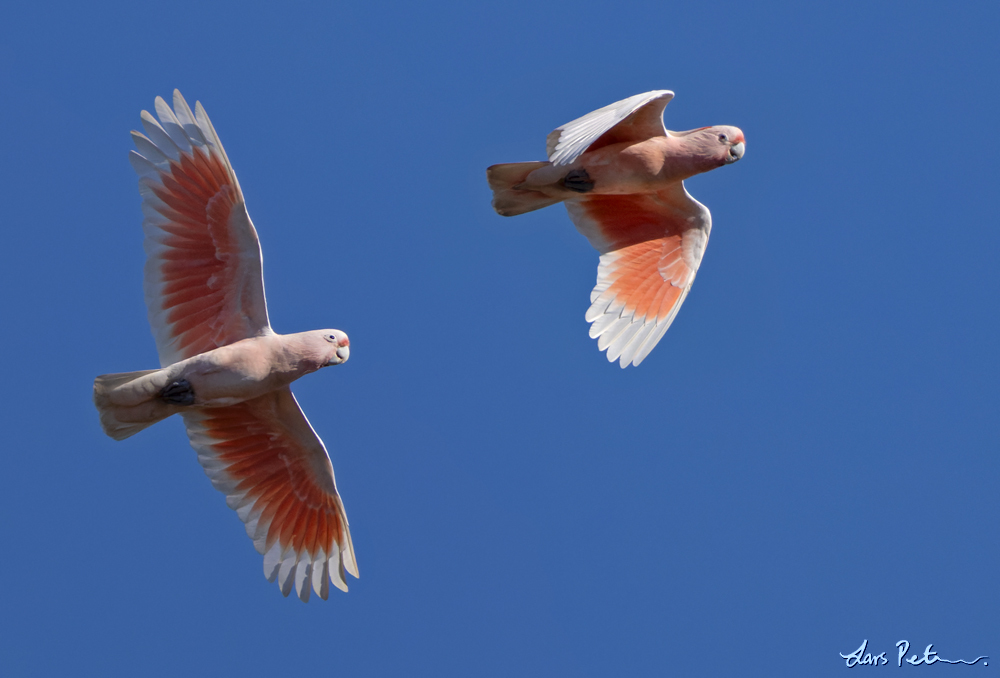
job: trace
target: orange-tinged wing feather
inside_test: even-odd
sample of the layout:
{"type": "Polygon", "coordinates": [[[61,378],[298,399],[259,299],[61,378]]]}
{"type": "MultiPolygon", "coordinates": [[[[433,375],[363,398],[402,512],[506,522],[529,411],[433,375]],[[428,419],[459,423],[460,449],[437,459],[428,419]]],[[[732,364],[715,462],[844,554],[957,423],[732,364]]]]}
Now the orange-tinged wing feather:
{"type": "Polygon", "coordinates": [[[149,317],[163,366],[230,343],[271,331],[268,321],[262,280],[260,248],[257,235],[247,213],[242,193],[222,145],[200,103],[193,114],[179,92],[175,91],[173,110],[159,97],[155,103],[159,121],[144,110],[142,118],[147,135],[132,132],[137,148],[129,157],[140,176],[147,260],[144,285],[149,317]]]}
{"type": "Polygon", "coordinates": [[[599,350],[607,350],[608,361],[620,360],[621,367],[640,364],[668,329],[689,291],[704,252],[711,226],[710,214],[707,209],[688,195],[681,183],[655,193],[627,195],[597,195],[583,196],[566,202],[570,216],[576,226],[601,254],[597,281],[585,319],[591,323],[590,336],[598,339],[599,350]]]}
{"type": "Polygon", "coordinates": [[[329,582],[346,591],[345,570],[358,578],[358,572],[344,507],[337,491],[332,465],[325,448],[299,407],[290,390],[286,388],[233,406],[195,410],[183,415],[192,445],[214,486],[227,495],[227,504],[237,511],[257,549],[264,557],[264,572],[269,581],[277,579],[283,594],[287,596],[294,586],[301,600],[309,600],[310,588],[323,598],[327,599],[329,582]]]}

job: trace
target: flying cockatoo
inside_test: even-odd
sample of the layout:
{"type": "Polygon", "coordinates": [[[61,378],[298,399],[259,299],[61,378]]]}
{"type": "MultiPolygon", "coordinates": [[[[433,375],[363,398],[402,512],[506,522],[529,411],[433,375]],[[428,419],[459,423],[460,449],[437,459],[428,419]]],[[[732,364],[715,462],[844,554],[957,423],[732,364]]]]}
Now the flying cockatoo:
{"type": "Polygon", "coordinates": [[[131,164],[139,175],[147,257],[143,290],[162,369],[98,376],[94,382],[94,398],[105,433],[119,441],[177,412],[182,416],[192,445],[213,485],[227,496],[227,504],[237,511],[264,562],[264,574],[286,597],[294,586],[300,600],[308,601],[311,589],[326,600],[330,582],[346,592],[345,571],[359,577],[347,520],[327,451],[297,403],[288,385],[299,377],[349,359],[349,339],[343,331],[330,329],[286,335],[275,334],[269,323],[263,287],[261,249],[238,182],[215,129],[199,101],[193,113],[179,91],[174,90],[173,111],[161,97],[154,100],[159,122],[145,110],[140,114],[146,134],[131,132],[137,150],[130,153],[131,164]]]}
{"type": "Polygon", "coordinates": [[[495,209],[501,216],[515,216],[563,201],[575,226],[601,254],[596,283],[585,319],[592,323],[590,333],[611,362],[618,359],[622,368],[640,364],[668,329],[690,289],[706,247],[711,228],[710,211],[686,192],[683,180],[739,160],[745,152],[743,131],[731,126],[706,127],[684,132],[666,131],[662,118],[664,109],[674,95],[672,91],[660,90],[631,96],[556,128],[547,138],[548,162],[526,162],[493,165],[486,170],[495,209]]]}

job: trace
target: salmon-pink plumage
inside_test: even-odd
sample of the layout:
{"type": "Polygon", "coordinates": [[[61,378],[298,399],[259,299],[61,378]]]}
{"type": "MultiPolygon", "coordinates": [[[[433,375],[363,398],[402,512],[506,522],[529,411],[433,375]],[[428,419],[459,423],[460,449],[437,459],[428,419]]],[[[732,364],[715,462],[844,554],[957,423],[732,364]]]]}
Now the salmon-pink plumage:
{"type": "Polygon", "coordinates": [[[730,126],[705,127],[685,132],[667,132],[662,121],[662,112],[674,93],[664,90],[636,95],[593,112],[556,129],[547,137],[548,162],[511,163],[491,166],[487,171],[497,213],[510,217],[563,201],[575,226],[601,254],[597,280],[586,317],[600,350],[606,350],[609,361],[619,360],[622,367],[639,364],[663,336],[687,296],[704,253],[711,227],[710,212],[685,191],[683,179],[741,159],[746,145],[742,131],[730,126]]]}
{"type": "Polygon", "coordinates": [[[307,577],[317,594],[326,599],[329,580],[346,592],[345,569],[357,576],[346,516],[333,479],[333,470],[325,451],[289,390],[282,390],[231,406],[196,410],[184,416],[192,444],[214,485],[226,494],[229,507],[236,509],[258,551],[264,555],[265,576],[273,582],[283,566],[288,575],[280,578],[281,591],[287,596],[294,583],[302,596],[302,584],[307,577]],[[344,558],[338,562],[335,551],[342,545],[344,558]],[[283,558],[286,551],[295,554],[294,558],[283,558]],[[292,571],[299,580],[293,582],[292,571]]]}
{"type": "Polygon", "coordinates": [[[162,369],[100,376],[95,381],[94,396],[105,432],[121,440],[168,416],[179,412],[205,472],[239,515],[264,562],[265,576],[287,596],[293,587],[304,602],[312,590],[325,599],[331,582],[346,592],[345,571],[359,576],[348,526],[328,453],[293,397],[288,384],[305,374],[349,359],[349,340],[340,330],[319,330],[290,335],[276,335],[269,325],[263,287],[260,245],[236,177],[219,139],[200,102],[193,113],[176,89],[172,109],[160,98],[155,99],[158,120],[143,110],[144,134],[132,132],[136,148],[129,157],[140,178],[147,258],[144,287],[149,316],[162,369]]]}

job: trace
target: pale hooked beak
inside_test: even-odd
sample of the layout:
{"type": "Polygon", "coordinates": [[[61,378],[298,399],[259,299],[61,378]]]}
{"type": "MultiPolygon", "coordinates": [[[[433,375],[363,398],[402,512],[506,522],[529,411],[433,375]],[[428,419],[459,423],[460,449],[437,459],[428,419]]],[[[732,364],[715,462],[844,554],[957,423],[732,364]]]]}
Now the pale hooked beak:
{"type": "Polygon", "coordinates": [[[743,157],[745,149],[745,142],[739,142],[731,147],[726,162],[729,164],[738,161],[743,157]]]}
{"type": "Polygon", "coordinates": [[[350,341],[346,334],[336,330],[333,334],[326,336],[327,340],[336,340],[336,352],[324,366],[329,366],[342,364],[348,360],[350,353],[350,341]]]}

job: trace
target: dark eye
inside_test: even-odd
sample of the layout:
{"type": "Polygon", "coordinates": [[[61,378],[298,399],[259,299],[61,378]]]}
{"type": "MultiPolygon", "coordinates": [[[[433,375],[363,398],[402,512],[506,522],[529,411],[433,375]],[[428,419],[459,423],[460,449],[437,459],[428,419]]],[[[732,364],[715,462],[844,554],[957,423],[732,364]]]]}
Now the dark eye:
{"type": "Polygon", "coordinates": [[[728,137],[725,133],[720,133],[718,137],[720,141],[724,142],[728,142],[728,137]]]}
{"type": "Polygon", "coordinates": [[[335,343],[337,342],[335,335],[334,335],[330,334],[332,335],[327,335],[327,340],[332,342],[335,343]]]}

